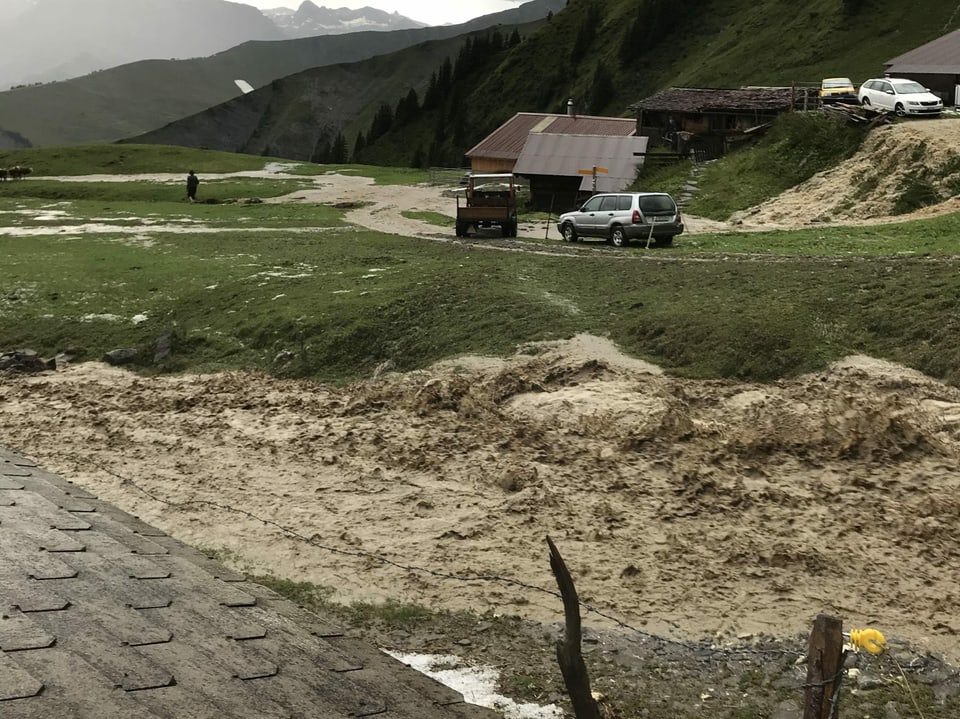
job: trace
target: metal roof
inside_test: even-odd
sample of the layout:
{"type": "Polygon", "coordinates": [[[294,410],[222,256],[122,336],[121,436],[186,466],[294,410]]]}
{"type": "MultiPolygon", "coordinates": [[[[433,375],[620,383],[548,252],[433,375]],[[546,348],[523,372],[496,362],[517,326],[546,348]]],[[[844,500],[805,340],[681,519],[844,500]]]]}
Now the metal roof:
{"type": "Polygon", "coordinates": [[[689,113],[755,111],[778,111],[790,109],[793,99],[793,90],[788,87],[766,87],[760,88],[717,89],[713,88],[670,88],[655,94],[630,106],[634,110],[678,112],[689,113]]]}
{"type": "Polygon", "coordinates": [[[621,118],[559,114],[521,113],[515,115],[474,147],[467,151],[466,156],[470,158],[479,157],[498,158],[515,160],[523,149],[528,137],[531,133],[569,134],[607,136],[630,136],[636,134],[636,120],[632,118],[621,118]]]}
{"type": "Polygon", "coordinates": [[[381,716],[415,719],[493,719],[497,714],[463,702],[463,696],[395,660],[322,619],[65,480],[35,466],[32,461],[0,448],[0,715],[5,719],[108,719],[197,719],[201,717],[300,718],[381,716]]]}
{"type": "Polygon", "coordinates": [[[888,73],[893,74],[909,73],[920,74],[960,74],[960,30],[955,30],[947,34],[894,58],[885,63],[888,73]]]}
{"type": "MultiPolygon", "coordinates": [[[[609,172],[597,174],[597,190],[602,192],[619,191],[625,188],[635,179],[637,166],[643,159],[634,153],[646,153],[648,137],[607,137],[584,135],[530,134],[514,168],[515,175],[579,176],[581,170],[590,170],[595,166],[605,168],[609,172]]],[[[581,190],[588,191],[593,188],[593,175],[583,175],[581,190]]]]}

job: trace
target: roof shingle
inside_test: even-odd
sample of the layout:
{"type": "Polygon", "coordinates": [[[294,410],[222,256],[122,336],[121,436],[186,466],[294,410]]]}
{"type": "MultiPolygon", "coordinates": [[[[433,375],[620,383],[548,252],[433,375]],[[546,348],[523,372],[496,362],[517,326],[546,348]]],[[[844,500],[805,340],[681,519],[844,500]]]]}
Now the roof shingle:
{"type": "Polygon", "coordinates": [[[371,716],[418,719],[491,718],[495,713],[464,703],[461,695],[440,685],[323,620],[66,481],[33,465],[30,461],[0,448],[0,714],[4,719],[89,718],[298,717],[371,716]]]}

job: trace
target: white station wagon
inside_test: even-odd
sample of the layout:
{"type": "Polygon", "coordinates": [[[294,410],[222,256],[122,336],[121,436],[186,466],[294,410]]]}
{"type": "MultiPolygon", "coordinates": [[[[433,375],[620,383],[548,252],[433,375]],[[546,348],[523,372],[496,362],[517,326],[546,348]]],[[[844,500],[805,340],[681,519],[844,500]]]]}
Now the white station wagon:
{"type": "Polygon", "coordinates": [[[874,107],[894,112],[899,116],[918,115],[939,115],[943,109],[943,104],[940,98],[933,94],[919,83],[912,80],[899,78],[869,79],[861,85],[858,96],[861,105],[874,107]]]}

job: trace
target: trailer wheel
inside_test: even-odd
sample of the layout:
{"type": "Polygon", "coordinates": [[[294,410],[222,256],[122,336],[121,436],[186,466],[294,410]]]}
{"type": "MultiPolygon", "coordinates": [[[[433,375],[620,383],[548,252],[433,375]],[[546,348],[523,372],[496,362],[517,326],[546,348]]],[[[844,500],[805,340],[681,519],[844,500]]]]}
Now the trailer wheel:
{"type": "Polygon", "coordinates": [[[459,237],[463,237],[467,235],[467,223],[459,221],[457,221],[455,226],[456,236],[459,237]]]}

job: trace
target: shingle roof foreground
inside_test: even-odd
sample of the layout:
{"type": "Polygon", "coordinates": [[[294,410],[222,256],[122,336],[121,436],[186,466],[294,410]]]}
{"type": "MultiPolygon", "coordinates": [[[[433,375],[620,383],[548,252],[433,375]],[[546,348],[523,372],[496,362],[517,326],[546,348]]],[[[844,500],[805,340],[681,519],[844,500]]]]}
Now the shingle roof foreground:
{"type": "Polygon", "coordinates": [[[669,88],[634,104],[630,108],[651,111],[667,111],[693,113],[735,111],[778,110],[790,109],[793,98],[793,90],[789,88],[748,88],[726,89],[702,88],[669,88]]]}
{"type": "Polygon", "coordinates": [[[619,118],[596,116],[520,112],[516,114],[475,146],[466,152],[467,157],[491,157],[507,159],[516,159],[520,154],[531,133],[572,134],[606,136],[630,136],[636,134],[636,120],[632,118],[619,118]]]}
{"type": "Polygon", "coordinates": [[[39,468],[27,459],[0,448],[0,716],[4,719],[113,719],[244,717],[408,717],[418,719],[491,719],[495,713],[466,703],[458,693],[413,670],[292,603],[65,480],[39,468]]]}

